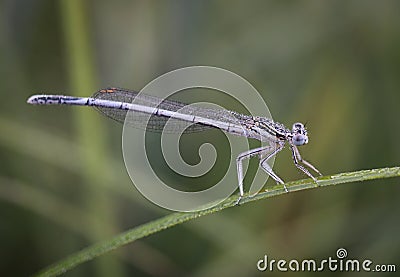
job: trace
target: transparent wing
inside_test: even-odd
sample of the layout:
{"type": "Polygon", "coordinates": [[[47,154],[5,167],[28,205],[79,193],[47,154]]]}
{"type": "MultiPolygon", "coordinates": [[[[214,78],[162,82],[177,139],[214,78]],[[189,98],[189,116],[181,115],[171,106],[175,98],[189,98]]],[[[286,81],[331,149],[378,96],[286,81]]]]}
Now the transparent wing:
{"type": "MultiPolygon", "coordinates": [[[[92,97],[98,99],[108,100],[121,102],[132,103],[135,99],[135,104],[139,104],[145,106],[164,109],[166,110],[188,114],[233,124],[241,125],[242,122],[252,117],[243,115],[228,110],[220,109],[210,109],[186,104],[175,101],[161,99],[157,97],[143,94],[131,90],[116,88],[108,88],[97,91],[92,97]]],[[[214,127],[212,126],[196,123],[189,126],[187,121],[161,116],[151,115],[147,123],[146,121],[149,116],[143,113],[135,111],[130,111],[134,115],[129,117],[128,124],[133,127],[151,131],[160,132],[174,133],[185,130],[185,133],[190,133],[203,131],[214,127]]],[[[123,124],[128,111],[118,109],[102,107],[95,108],[108,117],[123,124]]]]}

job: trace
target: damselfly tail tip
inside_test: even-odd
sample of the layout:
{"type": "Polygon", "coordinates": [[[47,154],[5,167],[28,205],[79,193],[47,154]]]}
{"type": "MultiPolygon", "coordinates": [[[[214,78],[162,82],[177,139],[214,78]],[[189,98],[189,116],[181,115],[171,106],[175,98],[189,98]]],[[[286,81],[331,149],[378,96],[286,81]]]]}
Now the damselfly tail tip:
{"type": "Polygon", "coordinates": [[[36,97],[34,94],[33,96],[29,97],[26,102],[29,104],[35,104],[37,102],[36,97]]]}
{"type": "Polygon", "coordinates": [[[40,95],[33,95],[27,99],[27,103],[30,104],[35,105],[39,104],[39,101],[40,95]]]}

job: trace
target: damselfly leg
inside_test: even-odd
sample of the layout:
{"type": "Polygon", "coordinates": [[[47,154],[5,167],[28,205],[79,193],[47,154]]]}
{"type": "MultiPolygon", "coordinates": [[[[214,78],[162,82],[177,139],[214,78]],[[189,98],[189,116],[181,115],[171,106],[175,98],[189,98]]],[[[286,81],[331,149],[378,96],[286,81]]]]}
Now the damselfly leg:
{"type": "Polygon", "coordinates": [[[299,169],[305,174],[311,178],[316,184],[318,187],[318,183],[316,178],[302,165],[299,163],[302,163],[312,169],[317,173],[322,176],[322,174],[310,163],[302,159],[302,158],[296,146],[290,143],[289,144],[292,152],[292,156],[295,166],[299,169]]]}
{"type": "Polygon", "coordinates": [[[247,151],[242,153],[238,156],[236,160],[237,166],[238,181],[239,191],[239,197],[235,204],[238,205],[240,202],[244,194],[243,185],[244,176],[243,175],[243,160],[250,158],[256,155],[259,155],[261,159],[260,163],[261,168],[279,184],[283,184],[286,192],[288,191],[282,179],[273,172],[271,168],[268,164],[267,161],[274,156],[283,149],[284,145],[284,141],[283,143],[277,143],[278,146],[272,145],[258,148],[247,151]],[[267,154],[267,157],[261,158],[261,157],[267,154]]]}

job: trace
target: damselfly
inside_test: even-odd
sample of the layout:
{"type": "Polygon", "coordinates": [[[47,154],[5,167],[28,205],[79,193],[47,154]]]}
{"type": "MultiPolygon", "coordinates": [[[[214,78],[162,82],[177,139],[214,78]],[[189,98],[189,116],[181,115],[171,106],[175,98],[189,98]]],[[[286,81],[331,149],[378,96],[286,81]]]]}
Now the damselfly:
{"type": "Polygon", "coordinates": [[[96,107],[101,112],[107,116],[124,124],[127,113],[131,111],[140,114],[152,115],[147,122],[141,122],[140,117],[129,117],[129,123],[135,127],[143,127],[148,130],[159,131],[171,131],[171,127],[179,127],[179,122],[185,123],[190,122],[190,127],[186,128],[185,132],[192,132],[199,131],[209,128],[217,128],[231,134],[252,138],[270,143],[270,145],[249,150],[240,154],[236,159],[239,193],[238,204],[244,195],[243,184],[243,160],[255,156],[259,156],[261,168],[279,184],[283,184],[285,191],[288,192],[287,188],[281,178],[275,174],[267,162],[284,148],[286,141],[289,145],[295,166],[305,174],[317,182],[316,178],[312,175],[306,167],[311,169],[320,175],[321,174],[313,165],[302,158],[297,147],[308,143],[308,137],[306,127],[301,123],[294,123],[291,131],[282,124],[264,117],[244,115],[232,111],[221,109],[211,109],[194,106],[174,101],[162,99],[152,96],[138,93],[134,91],[120,88],[109,88],[99,90],[91,97],[80,97],[56,95],[33,95],[26,101],[30,104],[37,105],[67,105],[90,106],[96,107]],[[169,119],[174,119],[177,124],[166,124],[169,119]]]}

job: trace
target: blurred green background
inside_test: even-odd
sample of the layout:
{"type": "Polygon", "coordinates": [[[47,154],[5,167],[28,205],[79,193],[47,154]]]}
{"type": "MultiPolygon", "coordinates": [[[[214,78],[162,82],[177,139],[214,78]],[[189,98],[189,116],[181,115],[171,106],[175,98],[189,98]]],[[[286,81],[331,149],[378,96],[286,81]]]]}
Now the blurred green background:
{"type": "MultiPolygon", "coordinates": [[[[170,213],[146,200],[133,186],[125,170],[121,148],[121,126],[90,109],[65,107],[34,107],[26,104],[26,98],[35,93],[59,93],[86,96],[103,87],[116,86],[139,90],[151,80],[173,69],[195,65],[217,66],[239,74],[248,80],[262,93],[274,118],[288,126],[297,121],[307,122],[311,143],[301,149],[303,156],[311,161],[325,174],[399,165],[400,69],[400,3],[396,1],[152,1],[2,0],[0,4],[0,71],[0,216],[0,276],[26,276],[91,244],[170,213]]],[[[266,254],[273,259],[334,258],[337,248],[345,247],[350,258],[369,259],[376,263],[399,265],[400,255],[400,179],[386,179],[319,189],[290,194],[228,210],[192,221],[141,240],[69,271],[67,276],[257,276],[256,262],[266,254]]],[[[286,181],[305,177],[295,169],[287,149],[276,158],[275,171],[286,181]]]]}

